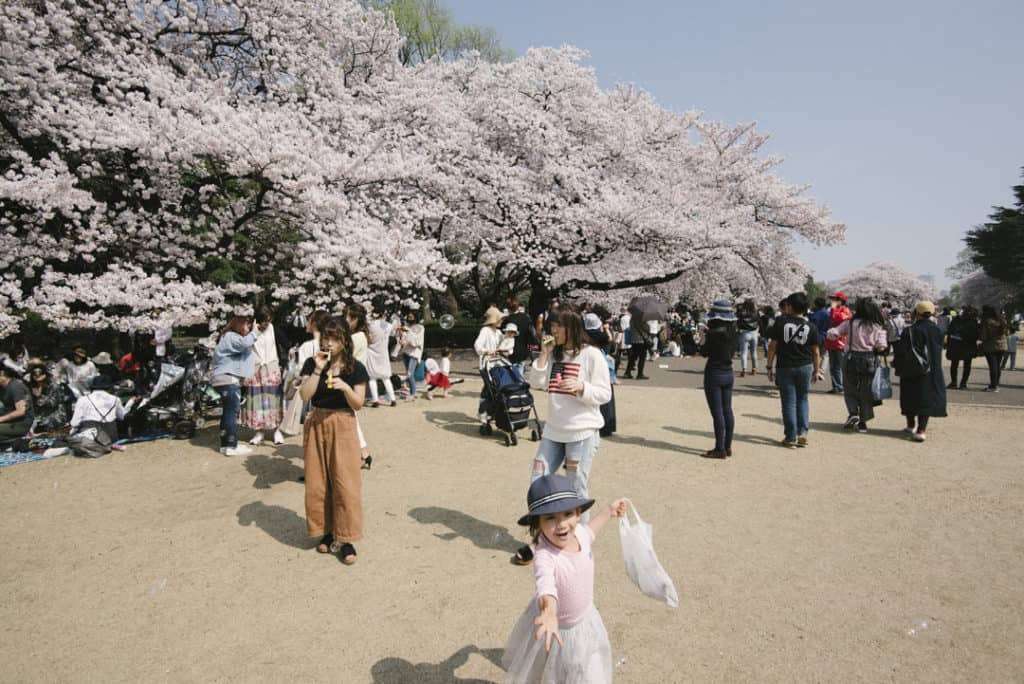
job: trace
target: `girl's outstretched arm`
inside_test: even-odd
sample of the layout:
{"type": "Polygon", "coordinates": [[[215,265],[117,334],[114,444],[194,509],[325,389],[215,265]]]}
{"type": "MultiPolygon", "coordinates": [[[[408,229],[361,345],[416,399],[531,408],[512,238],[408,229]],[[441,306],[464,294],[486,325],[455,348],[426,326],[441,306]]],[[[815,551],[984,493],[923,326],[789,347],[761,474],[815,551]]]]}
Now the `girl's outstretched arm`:
{"type": "Polygon", "coordinates": [[[557,601],[553,595],[544,595],[539,598],[540,610],[540,615],[534,620],[534,624],[538,626],[535,635],[535,640],[545,639],[545,651],[550,653],[552,639],[557,640],[560,645],[565,646],[559,632],[559,626],[557,612],[557,601]]]}
{"type": "Polygon", "coordinates": [[[621,498],[614,501],[606,508],[591,517],[588,526],[595,537],[596,537],[601,528],[606,524],[611,517],[622,517],[626,515],[627,509],[627,499],[621,498]]]}

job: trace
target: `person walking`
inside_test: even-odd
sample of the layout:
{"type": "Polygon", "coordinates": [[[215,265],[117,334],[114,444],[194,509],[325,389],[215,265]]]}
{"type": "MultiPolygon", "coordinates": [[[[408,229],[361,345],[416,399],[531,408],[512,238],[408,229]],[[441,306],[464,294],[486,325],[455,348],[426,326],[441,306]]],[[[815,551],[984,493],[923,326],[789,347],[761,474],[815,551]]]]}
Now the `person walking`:
{"type": "MultiPolygon", "coordinates": [[[[580,314],[565,306],[550,323],[551,335],[544,340],[539,357],[531,364],[531,384],[548,392],[548,417],[538,449],[531,465],[531,482],[547,475],[556,474],[563,467],[576,493],[582,498],[588,497],[592,465],[600,443],[599,431],[605,423],[599,407],[612,399],[608,366],[601,351],[589,343],[580,314]]],[[[533,560],[533,551],[528,544],[516,551],[513,562],[526,565],[533,560]]]]}
{"type": "Polygon", "coordinates": [[[766,306],[762,308],[758,323],[759,343],[762,347],[762,351],[767,355],[768,333],[776,318],[776,313],[773,307],[766,306]]]}
{"type": "Polygon", "coordinates": [[[819,352],[824,356],[824,349],[826,340],[827,332],[830,327],[830,308],[827,300],[822,297],[817,297],[814,302],[814,310],[808,317],[809,321],[815,326],[818,337],[818,342],[819,352]]]}
{"type": "Polygon", "coordinates": [[[482,425],[487,425],[491,419],[492,411],[487,390],[489,363],[498,358],[500,347],[504,337],[501,330],[502,316],[500,311],[495,307],[490,307],[485,313],[481,328],[474,343],[474,350],[478,357],[478,367],[484,385],[481,389],[478,405],[478,418],[482,425]]]}
{"type": "Polygon", "coordinates": [[[392,325],[381,317],[379,312],[373,311],[367,325],[368,337],[368,345],[366,359],[366,367],[369,377],[369,385],[370,408],[380,407],[378,381],[383,385],[386,397],[391,407],[397,406],[397,402],[393,384],[391,380],[392,372],[391,363],[388,350],[389,342],[392,331],[392,325]]]}
{"type": "Polygon", "coordinates": [[[807,447],[808,443],[809,421],[809,392],[811,383],[823,379],[818,332],[816,327],[806,318],[808,303],[806,293],[796,291],[787,298],[785,311],[776,321],[769,332],[770,341],[767,364],[769,381],[774,381],[780,391],[784,430],[783,446],[787,448],[807,447]],[[774,364],[777,357],[777,369],[774,364]]]}
{"type": "Polygon", "coordinates": [[[419,315],[413,311],[409,311],[405,317],[405,322],[398,330],[397,338],[401,357],[407,373],[407,381],[409,393],[407,401],[415,401],[417,397],[416,372],[422,357],[425,339],[425,330],[423,325],[419,323],[419,315]]]}
{"type": "Polygon", "coordinates": [[[904,430],[915,442],[924,442],[930,418],[947,416],[946,388],[941,361],[943,335],[934,320],[935,306],[929,301],[921,301],[914,307],[914,322],[903,330],[899,347],[907,351],[912,347],[918,358],[927,360],[927,370],[919,375],[910,372],[903,357],[897,353],[896,370],[900,377],[900,406],[907,423],[904,430]]]}
{"type": "Polygon", "coordinates": [[[300,373],[303,379],[299,394],[313,406],[304,425],[303,439],[305,482],[305,507],[309,537],[321,537],[317,547],[318,553],[336,553],[345,565],[356,563],[357,555],[354,543],[363,538],[363,519],[361,485],[361,463],[356,411],[362,408],[369,378],[364,366],[354,359],[351,338],[343,322],[332,318],[323,326],[321,338],[322,349],[306,363],[300,373]]]}
{"type": "Polygon", "coordinates": [[[1016,328],[1011,327],[1011,331],[1007,339],[1007,352],[1003,357],[1001,368],[1005,370],[1009,361],[1009,370],[1016,370],[1016,355],[1019,344],[1019,334],[1016,328]]]}
{"type": "Polygon", "coordinates": [[[979,342],[981,351],[985,356],[989,371],[989,386],[983,391],[992,392],[998,392],[1001,378],[1001,372],[1003,361],[1008,349],[1008,326],[1004,318],[992,306],[983,306],[981,316],[979,342]]]}
{"type": "Polygon", "coordinates": [[[735,378],[732,365],[732,359],[737,347],[736,316],[729,300],[721,299],[713,302],[712,307],[707,317],[707,330],[701,352],[707,359],[704,371],[704,394],[712,416],[715,436],[715,445],[713,449],[705,452],[704,457],[723,459],[732,455],[731,447],[734,429],[734,417],[731,401],[735,378]]]}
{"type": "Polygon", "coordinates": [[[843,364],[844,368],[843,378],[844,398],[849,413],[844,427],[849,430],[855,429],[860,433],[868,432],[867,423],[874,418],[874,401],[871,386],[878,363],[878,355],[885,353],[888,347],[885,322],[878,305],[870,297],[861,297],[857,301],[853,317],[828,330],[828,341],[846,337],[848,348],[843,364]]]}
{"type": "Polygon", "coordinates": [[[633,379],[633,368],[637,369],[636,380],[643,380],[649,379],[644,373],[644,368],[650,343],[650,334],[647,325],[631,316],[630,321],[630,346],[627,359],[627,367],[623,377],[629,379],[633,379]]]}
{"type": "Polygon", "coordinates": [[[946,336],[946,357],[950,362],[950,382],[946,389],[966,389],[971,371],[972,361],[977,352],[979,330],[977,318],[977,311],[971,306],[965,306],[961,313],[950,321],[946,336]],[[961,364],[963,372],[958,385],[957,381],[958,371],[961,364]]]}
{"type": "MultiPolygon", "coordinates": [[[[826,336],[825,347],[827,351],[830,377],[832,387],[829,393],[836,394],[844,394],[843,364],[844,354],[847,347],[847,337],[834,337],[826,336]]],[[[844,292],[838,290],[830,297],[829,330],[833,329],[852,317],[852,313],[847,305],[847,298],[844,292]]]]}
{"type": "Polygon", "coordinates": [[[277,353],[277,346],[271,311],[266,307],[260,307],[256,313],[256,326],[259,331],[259,338],[253,349],[255,372],[243,382],[246,400],[241,416],[241,424],[256,432],[249,443],[258,447],[264,440],[264,432],[273,430],[273,444],[279,445],[284,443],[284,438],[279,428],[283,418],[282,399],[282,375],[277,353]]]}
{"type": "Polygon", "coordinates": [[[756,304],[753,299],[749,298],[740,304],[737,310],[737,324],[739,353],[741,364],[741,372],[740,377],[746,377],[749,357],[751,364],[751,375],[756,375],[757,371],[759,331],[760,325],[756,304]]]}
{"type": "Polygon", "coordinates": [[[242,383],[255,374],[255,359],[253,349],[257,341],[257,330],[253,329],[251,318],[237,315],[232,317],[221,333],[212,358],[211,384],[220,395],[222,411],[220,423],[220,452],[227,456],[244,456],[253,453],[252,449],[245,445],[239,445],[237,439],[242,383]]]}
{"type": "Polygon", "coordinates": [[[510,295],[507,301],[508,315],[505,319],[506,323],[514,324],[518,333],[515,339],[513,353],[509,356],[509,361],[517,366],[522,376],[526,376],[526,366],[532,361],[533,349],[539,349],[539,340],[535,335],[535,329],[528,314],[515,295],[510,295]]]}

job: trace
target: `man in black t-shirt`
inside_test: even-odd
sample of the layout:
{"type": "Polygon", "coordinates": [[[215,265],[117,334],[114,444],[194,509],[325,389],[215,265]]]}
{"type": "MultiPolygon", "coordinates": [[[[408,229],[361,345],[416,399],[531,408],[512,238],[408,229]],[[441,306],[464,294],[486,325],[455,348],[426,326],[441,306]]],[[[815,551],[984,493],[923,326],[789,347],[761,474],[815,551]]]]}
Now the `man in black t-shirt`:
{"type": "Polygon", "coordinates": [[[0,410],[0,439],[5,439],[21,437],[27,434],[33,423],[33,415],[31,395],[27,385],[23,382],[15,371],[6,366],[0,366],[0,400],[3,406],[0,410]]]}
{"type": "Polygon", "coordinates": [[[819,339],[816,328],[806,317],[809,302],[805,293],[797,292],[787,298],[781,314],[769,330],[768,368],[769,380],[774,380],[780,391],[785,436],[782,445],[788,448],[804,447],[808,445],[807,434],[809,430],[809,405],[808,396],[811,383],[822,379],[819,339]],[[775,359],[779,362],[775,368],[775,359]]]}

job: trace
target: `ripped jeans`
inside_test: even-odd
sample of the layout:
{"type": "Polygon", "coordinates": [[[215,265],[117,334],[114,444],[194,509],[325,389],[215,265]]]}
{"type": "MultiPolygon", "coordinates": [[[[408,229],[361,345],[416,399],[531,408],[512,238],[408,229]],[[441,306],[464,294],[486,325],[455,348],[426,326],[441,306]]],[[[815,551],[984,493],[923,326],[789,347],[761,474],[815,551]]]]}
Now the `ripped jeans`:
{"type": "MultiPolygon", "coordinates": [[[[544,437],[539,446],[531,466],[531,483],[543,476],[557,473],[564,464],[566,471],[565,475],[571,480],[578,495],[583,498],[588,498],[588,483],[592,463],[600,442],[599,431],[595,429],[591,436],[583,440],[568,443],[556,442],[544,437]]],[[[582,522],[589,520],[589,513],[584,513],[582,522]]]]}

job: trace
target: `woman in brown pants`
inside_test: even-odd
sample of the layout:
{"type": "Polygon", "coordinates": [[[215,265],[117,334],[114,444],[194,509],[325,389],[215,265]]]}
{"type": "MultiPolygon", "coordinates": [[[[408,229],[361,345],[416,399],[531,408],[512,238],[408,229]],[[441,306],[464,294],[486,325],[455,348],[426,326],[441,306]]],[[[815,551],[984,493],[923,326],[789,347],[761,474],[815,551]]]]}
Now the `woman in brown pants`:
{"type": "Polygon", "coordinates": [[[305,502],[308,531],[311,537],[323,536],[316,549],[321,553],[338,553],[343,563],[350,565],[356,562],[356,551],[352,543],[362,539],[361,459],[355,412],[362,408],[368,379],[366,368],[354,359],[351,338],[345,325],[337,319],[330,319],[321,330],[320,351],[305,363],[301,371],[303,378],[299,392],[303,400],[311,402],[311,409],[305,421],[303,434],[305,478],[305,502]]]}

